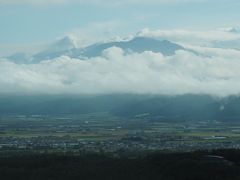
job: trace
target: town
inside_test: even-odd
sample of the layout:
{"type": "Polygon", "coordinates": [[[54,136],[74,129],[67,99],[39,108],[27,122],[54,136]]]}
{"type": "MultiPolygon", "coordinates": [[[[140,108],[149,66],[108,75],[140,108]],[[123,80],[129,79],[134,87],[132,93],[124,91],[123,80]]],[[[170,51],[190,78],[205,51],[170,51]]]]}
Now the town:
{"type": "Polygon", "coordinates": [[[167,120],[153,120],[144,115],[140,115],[134,118],[126,118],[126,119],[115,117],[107,113],[98,113],[94,114],[75,115],[59,117],[55,116],[28,115],[12,115],[1,117],[0,122],[0,152],[6,152],[10,151],[15,152],[21,151],[46,152],[70,152],[79,153],[94,152],[98,153],[111,152],[109,153],[140,152],[169,151],[190,151],[201,150],[224,149],[240,149],[240,124],[235,122],[230,123],[214,121],[189,122],[183,121],[174,122],[167,120]]]}

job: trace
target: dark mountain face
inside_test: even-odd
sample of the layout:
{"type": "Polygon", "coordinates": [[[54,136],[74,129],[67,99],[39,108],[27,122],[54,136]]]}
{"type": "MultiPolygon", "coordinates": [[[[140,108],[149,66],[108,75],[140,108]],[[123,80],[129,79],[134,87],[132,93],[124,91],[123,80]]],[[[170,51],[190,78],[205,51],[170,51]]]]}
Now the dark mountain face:
{"type": "Polygon", "coordinates": [[[93,45],[88,47],[84,49],[82,55],[88,57],[93,57],[100,56],[103,50],[104,50],[111,47],[118,47],[122,49],[127,52],[134,52],[141,53],[145,51],[151,51],[157,53],[162,53],[162,54],[167,56],[175,54],[175,51],[185,49],[179,45],[172,43],[169,41],[163,40],[165,41],[159,41],[154,39],[143,37],[138,37],[129,41],[123,42],[115,42],[100,44],[93,45]]]}
{"type": "Polygon", "coordinates": [[[210,96],[200,95],[165,96],[135,95],[106,95],[104,96],[89,96],[87,97],[75,96],[18,96],[0,97],[0,115],[20,114],[39,115],[58,115],[81,114],[101,112],[108,112],[116,116],[128,118],[136,117],[142,114],[147,114],[148,118],[159,120],[163,119],[166,120],[204,120],[235,121],[239,120],[240,114],[240,97],[232,97],[221,99],[217,99],[210,96]]]}
{"type": "Polygon", "coordinates": [[[13,54],[10,56],[6,58],[10,59],[12,62],[20,64],[28,63],[30,57],[26,54],[24,53],[17,53],[13,54]]]}
{"type": "MultiPolygon", "coordinates": [[[[224,100],[218,100],[212,97],[203,95],[184,95],[182,96],[159,96],[147,98],[147,99],[135,102],[132,102],[126,105],[113,110],[113,113],[119,116],[130,117],[135,117],[142,114],[147,114],[153,119],[176,120],[218,120],[222,113],[221,110],[222,104],[224,104],[224,100]]],[[[232,114],[224,114],[228,117],[232,114]]]]}

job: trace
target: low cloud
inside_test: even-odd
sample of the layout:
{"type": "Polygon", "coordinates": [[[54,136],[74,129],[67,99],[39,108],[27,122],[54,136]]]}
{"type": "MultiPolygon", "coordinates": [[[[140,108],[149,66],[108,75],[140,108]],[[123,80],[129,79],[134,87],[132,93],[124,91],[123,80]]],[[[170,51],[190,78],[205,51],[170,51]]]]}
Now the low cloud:
{"type": "Polygon", "coordinates": [[[204,56],[199,56],[193,53],[186,51],[177,51],[175,55],[166,57],[159,53],[148,52],[127,54],[120,48],[113,47],[104,51],[102,56],[89,59],[72,59],[65,56],[55,59],[42,62],[38,64],[15,64],[3,59],[0,62],[0,93],[18,93],[53,94],[98,94],[121,93],[146,94],[172,95],[193,94],[206,94],[224,97],[225,96],[240,94],[240,52],[233,50],[223,50],[212,48],[197,49],[206,55],[204,56]]]}

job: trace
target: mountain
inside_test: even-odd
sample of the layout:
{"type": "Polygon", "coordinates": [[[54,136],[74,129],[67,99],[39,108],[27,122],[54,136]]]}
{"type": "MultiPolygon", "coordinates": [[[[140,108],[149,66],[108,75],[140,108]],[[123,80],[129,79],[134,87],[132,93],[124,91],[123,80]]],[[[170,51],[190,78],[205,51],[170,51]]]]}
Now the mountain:
{"type": "Polygon", "coordinates": [[[233,49],[240,50],[240,39],[236,39],[236,40],[220,41],[217,41],[213,43],[214,47],[218,48],[229,49],[233,49]]]}
{"type": "Polygon", "coordinates": [[[31,56],[24,53],[17,53],[13,54],[7,57],[7,59],[11,60],[12,62],[20,64],[29,63],[31,56]]]}
{"type": "Polygon", "coordinates": [[[236,33],[240,33],[240,27],[233,27],[229,29],[229,32],[236,33]]]}
{"type": "Polygon", "coordinates": [[[141,53],[145,51],[151,51],[157,53],[162,53],[162,54],[167,56],[175,54],[175,51],[185,49],[179,45],[176,44],[166,40],[162,41],[157,40],[155,39],[144,37],[137,37],[129,41],[117,42],[113,42],[100,44],[96,44],[85,48],[81,55],[87,57],[93,57],[100,56],[103,50],[104,50],[111,47],[118,47],[122,49],[127,52],[134,52],[141,53]]]}
{"type": "Polygon", "coordinates": [[[45,50],[33,55],[31,59],[32,62],[37,63],[44,60],[48,60],[52,59],[65,55],[67,55],[73,51],[73,50],[78,48],[77,43],[77,39],[71,36],[67,36],[62,39],[59,40],[52,44],[45,50]]]}
{"type": "Polygon", "coordinates": [[[238,121],[240,116],[240,97],[236,97],[236,96],[220,99],[205,95],[193,95],[171,96],[134,95],[98,95],[94,96],[0,96],[0,116],[9,115],[58,115],[81,114],[103,112],[108,112],[113,115],[124,118],[135,118],[143,115],[151,120],[186,121],[202,121],[206,120],[229,121],[238,121]]]}
{"type": "Polygon", "coordinates": [[[35,54],[30,57],[20,56],[12,56],[6,57],[13,62],[38,63],[45,60],[49,60],[63,56],[67,56],[73,58],[77,58],[81,57],[90,58],[100,56],[104,50],[113,47],[118,47],[123,49],[126,53],[130,52],[134,52],[141,53],[145,51],[151,51],[157,53],[161,53],[166,56],[174,55],[177,50],[183,50],[184,48],[179,45],[166,40],[160,41],[155,39],[144,37],[138,37],[131,39],[133,40],[116,42],[100,43],[94,44],[84,48],[78,48],[76,39],[70,36],[66,36],[68,37],[63,38],[52,44],[45,50],[35,54]]]}
{"type": "Polygon", "coordinates": [[[220,28],[219,30],[230,33],[231,35],[237,37],[231,40],[220,40],[213,42],[213,47],[227,49],[233,49],[240,50],[240,27],[229,27],[225,28],[220,28]]]}
{"type": "Polygon", "coordinates": [[[219,30],[232,33],[240,33],[240,27],[238,26],[234,26],[236,27],[228,27],[220,28],[219,30]]]}
{"type": "Polygon", "coordinates": [[[163,119],[168,120],[180,120],[200,121],[207,120],[230,121],[235,121],[239,120],[240,112],[240,97],[231,97],[220,99],[205,95],[182,95],[180,96],[161,96],[149,97],[145,99],[134,101],[123,106],[112,109],[112,113],[118,116],[124,117],[128,117],[132,118],[142,114],[147,114],[152,120],[156,119],[159,120],[163,119]]]}

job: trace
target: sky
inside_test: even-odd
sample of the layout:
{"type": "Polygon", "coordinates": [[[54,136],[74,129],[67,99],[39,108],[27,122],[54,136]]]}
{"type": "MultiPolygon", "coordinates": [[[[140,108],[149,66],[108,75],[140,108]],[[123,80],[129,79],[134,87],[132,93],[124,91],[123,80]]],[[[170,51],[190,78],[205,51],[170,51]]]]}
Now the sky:
{"type": "Polygon", "coordinates": [[[93,37],[108,37],[121,36],[135,33],[144,28],[157,29],[212,29],[222,27],[235,26],[239,25],[240,13],[239,14],[240,4],[239,0],[123,0],[121,1],[111,0],[22,0],[0,0],[0,46],[1,50],[0,54],[7,54],[14,49],[25,49],[30,48],[34,45],[39,45],[53,41],[68,34],[73,34],[81,37],[86,36],[93,37]]]}

